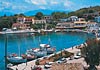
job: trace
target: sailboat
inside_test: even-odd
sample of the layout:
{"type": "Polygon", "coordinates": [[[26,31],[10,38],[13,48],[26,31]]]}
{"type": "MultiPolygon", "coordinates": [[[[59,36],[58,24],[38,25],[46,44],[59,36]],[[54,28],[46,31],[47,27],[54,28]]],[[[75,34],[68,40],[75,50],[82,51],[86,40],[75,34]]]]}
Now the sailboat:
{"type": "Polygon", "coordinates": [[[24,57],[20,56],[20,46],[18,44],[18,49],[19,53],[18,57],[17,54],[11,54],[11,55],[7,57],[8,62],[12,63],[13,64],[17,64],[24,63],[28,60],[24,57]]]}

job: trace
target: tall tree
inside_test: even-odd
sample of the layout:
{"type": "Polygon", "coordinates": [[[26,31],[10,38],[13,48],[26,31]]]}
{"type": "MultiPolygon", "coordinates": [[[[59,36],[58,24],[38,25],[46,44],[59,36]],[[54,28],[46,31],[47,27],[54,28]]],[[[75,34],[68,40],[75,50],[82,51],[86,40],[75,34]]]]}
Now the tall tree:
{"type": "Polygon", "coordinates": [[[86,62],[89,66],[89,68],[87,69],[92,70],[97,70],[96,65],[97,67],[100,63],[100,40],[92,39],[90,39],[86,41],[86,45],[87,44],[84,48],[83,47],[81,51],[83,56],[84,57],[86,62]]]}
{"type": "Polygon", "coordinates": [[[42,12],[37,12],[39,13],[36,13],[35,17],[40,20],[42,19],[44,15],[43,14],[42,12]]]}

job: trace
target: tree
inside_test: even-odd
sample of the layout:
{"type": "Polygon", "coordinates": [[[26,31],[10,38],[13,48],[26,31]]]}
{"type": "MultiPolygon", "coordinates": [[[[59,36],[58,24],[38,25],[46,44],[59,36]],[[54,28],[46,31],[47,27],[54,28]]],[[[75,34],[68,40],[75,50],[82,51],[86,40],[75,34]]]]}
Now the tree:
{"type": "Polygon", "coordinates": [[[66,16],[68,15],[64,12],[53,12],[52,15],[54,20],[58,20],[64,18],[68,17],[66,16]]]}
{"type": "Polygon", "coordinates": [[[42,12],[37,12],[39,13],[36,13],[35,17],[40,20],[42,19],[44,15],[43,14],[42,12]]]}
{"type": "Polygon", "coordinates": [[[89,66],[89,68],[87,69],[92,70],[97,70],[96,66],[98,66],[100,62],[100,40],[92,39],[90,39],[86,41],[87,46],[86,44],[84,48],[83,47],[81,51],[83,56],[84,57],[86,62],[89,66]]]}

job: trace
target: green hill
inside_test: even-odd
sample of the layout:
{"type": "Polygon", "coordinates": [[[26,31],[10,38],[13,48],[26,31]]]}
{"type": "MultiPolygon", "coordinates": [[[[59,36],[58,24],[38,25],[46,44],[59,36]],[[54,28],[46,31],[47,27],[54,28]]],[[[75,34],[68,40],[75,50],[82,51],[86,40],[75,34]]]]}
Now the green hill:
{"type": "Polygon", "coordinates": [[[84,16],[82,15],[88,13],[100,12],[100,6],[95,6],[93,7],[83,8],[76,11],[71,12],[67,15],[69,16],[73,16],[74,15],[80,17],[84,16]]]}

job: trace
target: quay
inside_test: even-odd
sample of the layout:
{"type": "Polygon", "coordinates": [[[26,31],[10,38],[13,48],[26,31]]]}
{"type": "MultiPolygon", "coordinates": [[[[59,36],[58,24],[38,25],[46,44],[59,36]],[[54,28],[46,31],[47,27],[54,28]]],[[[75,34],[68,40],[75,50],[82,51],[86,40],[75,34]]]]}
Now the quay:
{"type": "Polygon", "coordinates": [[[0,34],[6,34],[4,33],[8,34],[21,33],[39,33],[39,31],[31,30],[20,30],[18,31],[4,31],[0,32],[0,34]]]}

